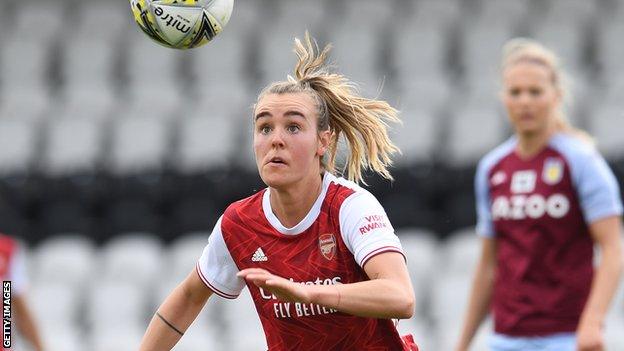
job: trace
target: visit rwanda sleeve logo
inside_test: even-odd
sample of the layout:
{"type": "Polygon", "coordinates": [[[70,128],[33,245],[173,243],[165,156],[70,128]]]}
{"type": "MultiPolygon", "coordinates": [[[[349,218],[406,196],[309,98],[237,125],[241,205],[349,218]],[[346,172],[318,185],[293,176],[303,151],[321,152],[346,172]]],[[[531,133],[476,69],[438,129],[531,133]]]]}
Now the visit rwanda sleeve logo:
{"type": "Polygon", "coordinates": [[[334,234],[322,234],[319,238],[319,246],[321,254],[328,260],[332,260],[335,255],[336,251],[336,240],[334,234]]]}

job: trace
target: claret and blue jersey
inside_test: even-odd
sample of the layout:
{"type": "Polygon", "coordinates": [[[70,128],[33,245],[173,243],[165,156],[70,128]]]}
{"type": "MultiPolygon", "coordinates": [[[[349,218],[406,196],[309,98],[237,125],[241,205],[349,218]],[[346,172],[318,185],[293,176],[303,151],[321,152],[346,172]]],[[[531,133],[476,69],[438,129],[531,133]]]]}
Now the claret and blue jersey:
{"type": "Polygon", "coordinates": [[[600,219],[622,213],[622,205],[616,179],[606,163],[591,144],[571,135],[559,133],[551,138],[546,148],[529,159],[523,159],[516,152],[517,139],[513,137],[485,156],[478,166],[475,182],[478,218],[477,231],[481,236],[496,238],[496,258],[497,264],[492,308],[496,333],[513,336],[532,336],[574,332],[589,292],[593,273],[593,242],[589,232],[589,224],[600,219]]]}

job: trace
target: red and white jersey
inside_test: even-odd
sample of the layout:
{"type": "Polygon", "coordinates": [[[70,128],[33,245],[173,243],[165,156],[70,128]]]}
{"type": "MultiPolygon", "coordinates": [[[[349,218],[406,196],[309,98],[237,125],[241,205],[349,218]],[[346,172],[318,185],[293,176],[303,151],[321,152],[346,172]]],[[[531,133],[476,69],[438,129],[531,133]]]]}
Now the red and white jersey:
{"type": "MultiPolygon", "coordinates": [[[[362,268],[370,258],[380,253],[394,251],[402,254],[401,245],[381,205],[371,194],[354,183],[325,172],[322,192],[305,218],[293,228],[284,227],[272,211],[270,204],[270,192],[267,188],[248,198],[232,204],[218,221],[197,264],[197,270],[204,283],[219,296],[232,299],[238,297],[246,282],[235,275],[240,270],[254,267],[266,269],[272,273],[303,284],[325,285],[355,283],[369,279],[362,268]]],[[[391,320],[357,317],[318,305],[283,302],[252,284],[247,284],[263,326],[269,350],[403,350],[403,344],[391,320]]]]}
{"type": "Polygon", "coordinates": [[[0,233],[0,278],[4,281],[11,281],[11,291],[13,296],[23,294],[26,283],[25,265],[22,252],[19,248],[18,243],[11,237],[0,233]]]}

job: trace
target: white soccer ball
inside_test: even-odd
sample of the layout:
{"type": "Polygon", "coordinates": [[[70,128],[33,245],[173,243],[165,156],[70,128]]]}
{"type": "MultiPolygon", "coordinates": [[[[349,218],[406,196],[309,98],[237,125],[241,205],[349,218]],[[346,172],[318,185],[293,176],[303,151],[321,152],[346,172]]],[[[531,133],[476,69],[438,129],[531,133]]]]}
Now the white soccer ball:
{"type": "Polygon", "coordinates": [[[131,8],[136,22],[145,34],[163,46],[178,49],[188,49],[198,47],[207,43],[220,33],[229,21],[233,8],[233,0],[130,0],[131,8]]]}

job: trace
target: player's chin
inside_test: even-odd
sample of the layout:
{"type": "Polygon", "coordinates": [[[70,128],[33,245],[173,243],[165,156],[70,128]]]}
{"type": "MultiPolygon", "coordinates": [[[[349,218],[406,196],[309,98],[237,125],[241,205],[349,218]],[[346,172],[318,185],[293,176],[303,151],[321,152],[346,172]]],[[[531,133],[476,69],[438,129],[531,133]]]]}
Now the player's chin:
{"type": "Polygon", "coordinates": [[[274,169],[268,169],[264,168],[260,175],[264,183],[268,186],[274,188],[279,188],[283,187],[287,185],[291,182],[289,175],[287,172],[272,170],[274,169]]]}

